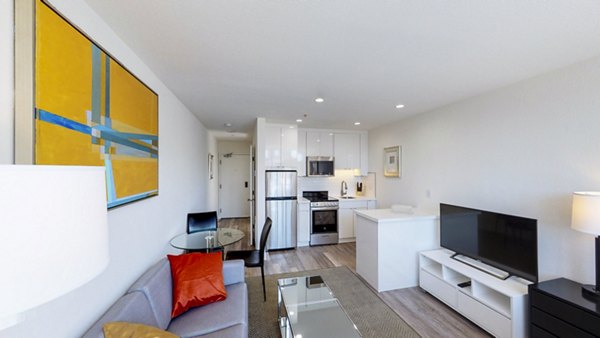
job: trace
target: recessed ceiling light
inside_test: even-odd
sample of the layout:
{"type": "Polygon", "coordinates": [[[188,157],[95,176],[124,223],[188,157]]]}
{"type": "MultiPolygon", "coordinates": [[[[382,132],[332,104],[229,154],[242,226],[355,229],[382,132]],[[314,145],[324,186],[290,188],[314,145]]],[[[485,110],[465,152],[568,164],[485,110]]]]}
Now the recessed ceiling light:
{"type": "Polygon", "coordinates": [[[304,120],[300,119],[296,119],[296,122],[300,123],[301,122],[304,120]]]}
{"type": "Polygon", "coordinates": [[[227,127],[231,127],[232,125],[232,123],[225,123],[224,125],[227,127]]]}
{"type": "Polygon", "coordinates": [[[399,105],[394,106],[399,109],[404,108],[404,105],[402,104],[397,104],[399,105]]]}
{"type": "Polygon", "coordinates": [[[324,99],[319,97],[315,99],[315,102],[320,103],[324,102],[324,99]]]}
{"type": "Polygon", "coordinates": [[[361,124],[360,122],[354,122],[354,125],[357,126],[361,124]]]}

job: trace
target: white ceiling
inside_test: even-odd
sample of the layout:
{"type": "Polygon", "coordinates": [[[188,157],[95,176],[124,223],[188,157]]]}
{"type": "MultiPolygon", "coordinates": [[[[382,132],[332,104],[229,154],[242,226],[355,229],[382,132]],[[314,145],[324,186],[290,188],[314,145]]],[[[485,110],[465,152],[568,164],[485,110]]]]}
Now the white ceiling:
{"type": "Polygon", "coordinates": [[[600,55],[600,1],[592,0],[362,0],[85,0],[209,129],[245,132],[251,129],[257,116],[291,123],[307,114],[301,126],[348,129],[370,129],[561,67],[600,55]],[[318,95],[326,101],[320,104],[313,102],[318,95]],[[394,107],[399,102],[407,106],[401,110],[394,107]],[[353,121],[361,121],[359,128],[353,125],[353,121]],[[234,127],[226,128],[224,123],[232,123],[234,127]]]}

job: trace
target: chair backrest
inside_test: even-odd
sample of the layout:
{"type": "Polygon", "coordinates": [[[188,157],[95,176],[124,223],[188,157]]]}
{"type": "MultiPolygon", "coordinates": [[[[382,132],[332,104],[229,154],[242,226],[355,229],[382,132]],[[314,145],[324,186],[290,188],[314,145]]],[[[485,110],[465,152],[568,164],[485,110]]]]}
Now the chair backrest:
{"type": "Polygon", "coordinates": [[[267,217],[261,233],[260,244],[260,263],[263,264],[264,260],[264,253],[266,248],[268,235],[269,235],[272,225],[272,220],[268,217],[267,217]]]}
{"type": "Polygon", "coordinates": [[[217,211],[208,211],[210,212],[192,213],[187,214],[187,234],[201,231],[217,230],[217,211]]]}

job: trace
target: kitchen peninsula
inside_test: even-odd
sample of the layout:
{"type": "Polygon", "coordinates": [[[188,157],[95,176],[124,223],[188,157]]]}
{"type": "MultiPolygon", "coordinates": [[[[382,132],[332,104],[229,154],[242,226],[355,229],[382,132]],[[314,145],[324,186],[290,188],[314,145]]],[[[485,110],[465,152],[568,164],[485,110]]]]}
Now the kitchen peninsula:
{"type": "Polygon", "coordinates": [[[356,230],[356,271],[373,287],[379,292],[396,289],[410,287],[418,285],[418,252],[425,250],[439,248],[439,230],[438,219],[436,215],[414,212],[406,210],[398,212],[391,209],[373,209],[371,210],[355,210],[354,214],[356,230]]]}

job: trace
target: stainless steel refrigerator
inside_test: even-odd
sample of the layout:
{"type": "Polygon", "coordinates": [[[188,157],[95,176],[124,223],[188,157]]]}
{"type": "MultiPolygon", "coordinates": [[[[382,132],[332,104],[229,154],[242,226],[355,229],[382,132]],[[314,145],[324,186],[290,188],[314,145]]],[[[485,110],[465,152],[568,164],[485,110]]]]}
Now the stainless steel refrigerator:
{"type": "Polygon", "coordinates": [[[297,242],[297,172],[294,170],[266,170],[266,216],[272,219],[272,226],[268,241],[267,249],[272,250],[292,248],[296,248],[297,242]]]}

